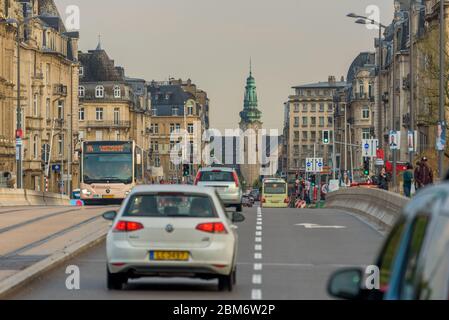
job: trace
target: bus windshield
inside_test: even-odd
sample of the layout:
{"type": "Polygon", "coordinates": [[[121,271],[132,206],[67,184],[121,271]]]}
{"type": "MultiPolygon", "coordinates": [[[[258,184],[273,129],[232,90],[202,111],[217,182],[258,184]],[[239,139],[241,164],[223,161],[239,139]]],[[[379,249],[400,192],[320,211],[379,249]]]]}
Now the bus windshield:
{"type": "Polygon", "coordinates": [[[267,194],[285,194],[287,191],[286,187],[286,183],[280,182],[266,182],[264,185],[264,193],[267,194]]]}
{"type": "Polygon", "coordinates": [[[133,174],[132,173],[132,154],[109,154],[103,153],[101,154],[87,154],[84,156],[83,177],[83,181],[86,183],[121,183],[128,184],[132,183],[133,174]]]}

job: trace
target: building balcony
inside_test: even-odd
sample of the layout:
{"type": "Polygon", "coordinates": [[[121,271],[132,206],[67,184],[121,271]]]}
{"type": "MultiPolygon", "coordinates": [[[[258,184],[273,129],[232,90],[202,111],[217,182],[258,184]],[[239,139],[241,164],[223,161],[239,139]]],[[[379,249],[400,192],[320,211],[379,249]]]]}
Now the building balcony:
{"type": "Polygon", "coordinates": [[[114,129],[121,128],[130,128],[131,126],[131,121],[87,121],[83,122],[80,122],[80,127],[91,128],[116,128],[114,129]]]}
{"type": "Polygon", "coordinates": [[[55,84],[53,87],[53,94],[65,97],[67,96],[67,86],[62,84],[55,84]]]}

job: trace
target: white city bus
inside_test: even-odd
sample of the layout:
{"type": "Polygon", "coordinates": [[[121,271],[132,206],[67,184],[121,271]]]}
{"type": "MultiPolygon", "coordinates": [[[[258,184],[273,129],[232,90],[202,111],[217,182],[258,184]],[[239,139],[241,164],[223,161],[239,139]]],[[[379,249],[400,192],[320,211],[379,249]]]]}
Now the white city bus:
{"type": "Polygon", "coordinates": [[[144,157],[142,149],[136,145],[134,141],[87,141],[82,143],[81,152],[81,179],[80,183],[81,195],[81,199],[87,204],[94,204],[98,203],[105,204],[120,203],[130,192],[133,187],[144,182],[144,157]]]}

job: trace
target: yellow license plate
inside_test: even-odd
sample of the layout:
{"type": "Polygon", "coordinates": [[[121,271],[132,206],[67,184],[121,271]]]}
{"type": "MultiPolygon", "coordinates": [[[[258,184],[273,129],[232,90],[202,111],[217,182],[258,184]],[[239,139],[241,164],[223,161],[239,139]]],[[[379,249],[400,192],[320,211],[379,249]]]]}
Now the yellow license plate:
{"type": "Polygon", "coordinates": [[[106,199],[113,199],[114,197],[114,195],[104,195],[103,198],[106,199]]]}
{"type": "Polygon", "coordinates": [[[150,260],[161,261],[187,261],[189,258],[189,252],[179,251],[150,251],[150,260]]]}

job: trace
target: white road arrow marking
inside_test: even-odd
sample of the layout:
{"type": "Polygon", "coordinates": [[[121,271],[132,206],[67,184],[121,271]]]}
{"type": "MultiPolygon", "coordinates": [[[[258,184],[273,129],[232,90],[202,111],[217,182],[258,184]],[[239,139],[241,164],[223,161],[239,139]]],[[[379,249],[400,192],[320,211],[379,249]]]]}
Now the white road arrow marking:
{"type": "Polygon", "coordinates": [[[302,226],[306,228],[307,229],[343,229],[347,227],[343,226],[323,226],[315,224],[308,223],[305,223],[301,224],[296,224],[296,226],[302,226]]]}

